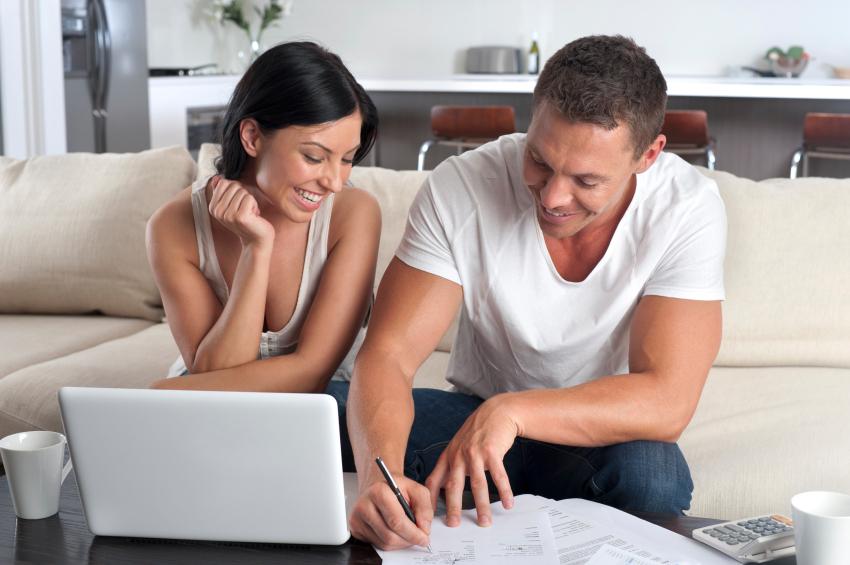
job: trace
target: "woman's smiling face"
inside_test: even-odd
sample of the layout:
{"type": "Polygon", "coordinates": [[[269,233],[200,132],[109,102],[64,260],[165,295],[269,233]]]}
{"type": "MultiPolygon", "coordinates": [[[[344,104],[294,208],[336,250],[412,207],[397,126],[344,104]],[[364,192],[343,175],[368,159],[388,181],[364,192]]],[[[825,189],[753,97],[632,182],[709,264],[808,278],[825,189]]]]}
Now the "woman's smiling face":
{"type": "Polygon", "coordinates": [[[253,120],[244,120],[242,128],[243,145],[253,161],[246,169],[245,183],[252,184],[251,175],[260,193],[258,201],[261,209],[269,205],[289,220],[300,223],[309,221],[322,202],[329,194],[339,192],[350,176],[354,155],[359,147],[362,119],[359,112],[355,112],[334,122],[308,126],[290,126],[265,135],[261,133],[253,120]]]}

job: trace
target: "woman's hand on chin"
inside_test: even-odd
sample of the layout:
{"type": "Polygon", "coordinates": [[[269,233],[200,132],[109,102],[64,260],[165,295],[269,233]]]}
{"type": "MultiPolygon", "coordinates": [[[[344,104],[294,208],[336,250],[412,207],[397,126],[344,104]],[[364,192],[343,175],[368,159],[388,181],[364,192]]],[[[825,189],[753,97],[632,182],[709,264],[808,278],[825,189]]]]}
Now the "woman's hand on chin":
{"type": "Polygon", "coordinates": [[[270,245],[274,242],[275,232],[274,227],[264,218],[260,214],[260,210],[256,200],[241,183],[215,176],[210,180],[214,189],[209,205],[209,214],[235,234],[240,237],[243,246],[258,245],[270,245]]]}

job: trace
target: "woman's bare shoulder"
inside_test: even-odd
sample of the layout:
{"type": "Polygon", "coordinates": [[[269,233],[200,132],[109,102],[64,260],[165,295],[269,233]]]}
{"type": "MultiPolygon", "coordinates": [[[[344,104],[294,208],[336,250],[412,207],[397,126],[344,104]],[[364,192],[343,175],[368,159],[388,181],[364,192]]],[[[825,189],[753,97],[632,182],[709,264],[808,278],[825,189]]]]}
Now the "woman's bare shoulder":
{"type": "Polygon", "coordinates": [[[374,234],[379,237],[381,225],[381,211],[377,199],[369,192],[363,189],[345,186],[334,198],[329,237],[329,247],[348,233],[360,238],[364,234],[374,234]]]}
{"type": "Polygon", "coordinates": [[[380,218],[380,207],[376,198],[373,194],[364,189],[346,186],[335,196],[334,209],[334,215],[339,211],[340,215],[353,215],[362,214],[372,215],[377,214],[380,218]]]}
{"type": "Polygon", "coordinates": [[[190,186],[179,193],[160,207],[150,218],[147,228],[147,240],[149,252],[176,254],[182,255],[195,262],[199,261],[195,232],[193,208],[192,203],[192,187],[190,186]]]}

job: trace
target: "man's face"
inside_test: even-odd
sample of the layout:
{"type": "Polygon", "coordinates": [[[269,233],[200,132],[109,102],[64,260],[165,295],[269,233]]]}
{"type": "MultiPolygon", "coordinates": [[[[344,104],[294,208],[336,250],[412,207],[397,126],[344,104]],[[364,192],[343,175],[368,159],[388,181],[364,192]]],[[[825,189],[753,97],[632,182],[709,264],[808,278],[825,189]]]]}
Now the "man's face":
{"type": "Polygon", "coordinates": [[[645,157],[636,161],[626,126],[610,130],[601,126],[567,121],[549,101],[543,101],[535,110],[528,134],[522,169],[523,179],[535,199],[540,226],[544,234],[559,239],[570,237],[592,223],[601,224],[608,218],[625,193],[634,174],[646,170],[645,157]]]}

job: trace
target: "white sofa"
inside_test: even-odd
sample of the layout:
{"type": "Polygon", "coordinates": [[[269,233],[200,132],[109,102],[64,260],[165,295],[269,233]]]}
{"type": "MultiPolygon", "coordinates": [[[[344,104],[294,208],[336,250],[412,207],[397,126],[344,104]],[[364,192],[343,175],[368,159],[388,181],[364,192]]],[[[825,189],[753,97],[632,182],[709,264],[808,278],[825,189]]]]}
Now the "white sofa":
{"type": "MultiPolygon", "coordinates": [[[[806,179],[751,182],[722,172],[702,172],[717,181],[728,211],[729,233],[725,271],[724,336],[695,417],[679,442],[696,482],[690,515],[718,518],[735,518],[772,512],[790,513],[790,496],[808,490],[850,491],[850,297],[850,180],[806,179]]],[[[26,162],[0,158],[0,436],[31,429],[62,430],[55,394],[60,386],[142,387],[163,376],[179,353],[168,328],[146,260],[144,244],[144,224],[158,206],[209,170],[215,146],[203,147],[198,171],[185,149],[176,147],[133,155],[71,155],[37,158],[26,162]]],[[[381,204],[383,221],[376,287],[401,237],[409,204],[427,173],[356,167],[350,181],[374,194],[381,204]]],[[[416,376],[415,386],[445,388],[444,376],[455,328],[455,324],[416,376]]]]}

